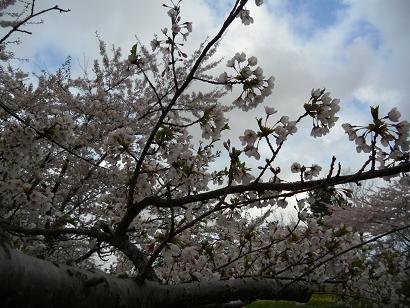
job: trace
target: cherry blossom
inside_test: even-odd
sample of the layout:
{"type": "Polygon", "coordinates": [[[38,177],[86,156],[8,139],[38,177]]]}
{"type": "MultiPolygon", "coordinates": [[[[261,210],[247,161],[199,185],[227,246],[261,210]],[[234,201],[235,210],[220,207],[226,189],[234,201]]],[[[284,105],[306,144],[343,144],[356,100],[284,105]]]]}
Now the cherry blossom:
{"type": "Polygon", "coordinates": [[[294,173],[299,173],[301,171],[301,167],[302,167],[299,163],[295,162],[294,162],[291,167],[291,171],[294,173]]]}
{"type": "Polygon", "coordinates": [[[250,15],[250,11],[245,9],[242,9],[239,15],[239,16],[241,20],[244,25],[249,25],[253,23],[254,21],[254,20],[250,15]]]}
{"type": "Polygon", "coordinates": [[[258,138],[256,132],[250,129],[246,129],[244,132],[244,135],[239,137],[242,143],[242,145],[249,145],[253,146],[253,145],[258,138]]]}
{"type": "Polygon", "coordinates": [[[388,117],[390,121],[394,122],[398,122],[401,115],[399,111],[398,112],[397,108],[393,108],[388,114],[388,117]]]}
{"type": "Polygon", "coordinates": [[[248,63],[250,66],[254,66],[257,65],[257,58],[253,56],[252,56],[248,58],[248,63]]]}
{"type": "Polygon", "coordinates": [[[269,116],[274,114],[277,113],[277,110],[276,110],[272,107],[265,106],[264,109],[265,107],[265,111],[268,117],[269,116]]]}
{"type": "MultiPolygon", "coordinates": [[[[100,39],[98,56],[88,74],[77,76],[71,75],[69,58],[56,72],[44,72],[32,77],[9,61],[0,67],[0,156],[1,236],[7,234],[7,244],[0,246],[1,256],[11,255],[7,262],[18,262],[16,249],[26,256],[28,271],[49,266],[57,273],[60,267],[53,264],[70,264],[69,272],[82,268],[81,275],[65,275],[66,279],[88,279],[72,284],[80,288],[104,277],[107,288],[85,288],[89,298],[109,296],[127,302],[129,296],[147,306],[186,306],[223,305],[239,299],[253,301],[256,295],[268,299],[290,299],[306,303],[312,293],[312,286],[333,286],[336,293],[347,298],[365,296],[383,303],[399,303],[402,283],[408,275],[409,263],[390,236],[409,227],[400,199],[408,193],[409,152],[409,121],[399,121],[400,113],[394,108],[384,116],[377,106],[371,109],[372,123],[360,125],[346,123],[342,125],[350,140],[355,142],[358,152],[365,152],[362,166],[347,175],[341,175],[342,165],[334,155],[327,166],[320,157],[307,158],[287,146],[287,140],[298,134],[303,135],[302,122],[313,123],[312,137],[326,137],[338,120],[337,114],[343,105],[323,88],[313,89],[307,96],[307,102],[288,115],[279,114],[274,103],[264,107],[254,123],[247,122],[239,139],[227,139],[226,130],[230,129],[228,113],[236,109],[247,111],[260,105],[274,90],[275,78],[266,76],[256,57],[234,51],[221,74],[213,76],[213,69],[223,65],[217,57],[216,48],[223,44],[226,31],[234,22],[249,25],[253,20],[246,0],[236,2],[215,36],[190,53],[184,44],[192,30],[192,23],[183,19],[183,3],[174,1],[163,5],[170,26],[161,30],[146,47],[140,42],[132,46],[129,55],[116,48],[109,49],[100,39]],[[389,177],[397,187],[394,192],[381,190],[376,195],[363,199],[362,206],[355,209],[337,208],[331,218],[313,218],[306,203],[313,200],[305,195],[313,189],[360,182],[368,179],[389,177]],[[101,265],[108,274],[127,274],[132,280],[88,271],[101,265]],[[112,281],[122,286],[131,281],[129,289],[120,295],[111,286],[112,281]],[[283,209],[295,211],[289,222],[278,221],[283,209]],[[236,96],[229,102],[224,97],[231,89],[236,96]],[[172,298],[170,290],[179,291],[178,299],[172,298]]],[[[23,288],[36,286],[15,274],[11,285],[23,288]]],[[[9,60],[7,37],[0,43],[1,59],[9,60]]],[[[2,1],[0,11],[15,2],[2,1]]],[[[31,20],[35,11],[34,2],[27,18],[31,20]]],[[[22,33],[16,25],[11,34],[22,33]]],[[[0,270],[11,263],[0,262],[0,270]]],[[[258,7],[264,1],[254,0],[258,7]]]]}

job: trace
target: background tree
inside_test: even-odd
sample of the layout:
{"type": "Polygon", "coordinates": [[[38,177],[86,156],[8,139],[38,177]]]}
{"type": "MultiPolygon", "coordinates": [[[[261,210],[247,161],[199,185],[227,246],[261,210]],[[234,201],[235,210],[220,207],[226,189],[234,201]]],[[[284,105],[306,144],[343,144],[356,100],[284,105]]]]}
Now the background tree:
{"type": "MultiPolygon", "coordinates": [[[[245,129],[239,147],[229,140],[222,141],[222,132],[230,127],[224,113],[236,108],[246,111],[259,105],[273,91],[274,77],[266,78],[255,57],[238,52],[226,62],[227,71],[214,78],[211,72],[221,61],[211,59],[226,30],[238,17],[245,26],[253,22],[247,0],[237,0],[218,33],[190,56],[182,48],[192,30],[192,23],[182,19],[180,2],[164,5],[172,24],[151,41],[151,51],[139,43],[133,45],[126,60],[118,47],[108,51],[104,42],[100,41],[100,60],[94,62],[92,73],[77,77],[71,75],[69,59],[56,73],[42,73],[33,84],[27,74],[9,63],[0,67],[1,138],[0,143],[1,246],[0,251],[1,300],[4,307],[27,306],[176,307],[239,305],[258,299],[286,299],[304,302],[308,300],[315,284],[338,284],[340,292],[347,296],[363,296],[378,303],[398,301],[398,290],[408,271],[408,260],[402,257],[395,245],[380,245],[378,257],[369,262],[368,256],[382,239],[409,226],[394,227],[363,242],[357,233],[345,226],[328,228],[307,217],[304,194],[315,189],[388,176],[401,176],[410,171],[408,159],[410,123],[400,120],[400,113],[394,108],[385,117],[377,106],[371,109],[373,123],[365,126],[343,125],[350,139],[356,141],[357,149],[370,154],[358,172],[341,176],[334,157],[324,177],[316,179],[324,167],[294,162],[290,170],[300,176],[300,181],[286,181],[275,161],[287,139],[296,133],[299,123],[306,119],[313,121],[312,137],[323,137],[335,124],[340,102],[323,89],[313,89],[299,116],[276,118],[276,110],[266,105],[264,115],[257,119],[258,130],[245,129]],[[272,215],[279,207],[286,208],[290,200],[296,200],[297,220],[294,225],[282,227],[272,221],[272,215]],[[230,105],[223,105],[219,99],[232,89],[239,89],[239,96],[230,105]],[[198,83],[212,86],[208,92],[195,90],[198,83]],[[215,170],[210,167],[216,161],[225,162],[225,167],[215,170]],[[93,269],[104,262],[109,275],[93,269]],[[249,159],[261,160],[253,171],[249,166],[249,159]],[[260,214],[249,215],[249,209],[260,208],[260,214]],[[267,147],[271,153],[262,155],[261,147],[267,147]],[[200,130],[201,136],[193,137],[194,129],[200,130]]],[[[33,0],[24,7],[27,14],[9,15],[18,19],[1,25],[12,29],[0,42],[6,60],[13,56],[7,50],[7,39],[15,32],[28,32],[22,28],[30,19],[53,10],[66,11],[56,7],[36,13],[33,0]]],[[[4,9],[15,1],[5,1],[0,8],[4,9]]]]}
{"type": "MultiPolygon", "coordinates": [[[[325,221],[332,226],[335,226],[343,223],[352,227],[355,231],[371,233],[372,235],[380,234],[390,229],[406,225],[409,219],[410,212],[409,209],[409,199],[410,195],[409,186],[410,183],[407,175],[399,180],[393,180],[384,186],[370,188],[363,192],[353,194],[350,206],[337,206],[331,207],[331,214],[325,221]]],[[[396,233],[393,237],[402,238],[403,243],[405,243],[407,230],[396,233]]]]}
{"type": "MultiPolygon", "coordinates": [[[[409,176],[405,176],[398,180],[391,180],[387,185],[379,187],[370,187],[365,185],[362,187],[358,187],[350,200],[350,206],[330,206],[330,210],[331,214],[325,217],[325,224],[331,226],[336,226],[342,223],[353,228],[353,230],[362,234],[363,240],[385,232],[394,228],[398,228],[407,224],[410,217],[409,202],[410,192],[409,187],[410,185],[409,176]]],[[[388,245],[396,246],[399,253],[408,260],[410,256],[410,244],[409,229],[404,229],[385,238],[381,245],[388,245]]],[[[410,299],[410,294],[409,281],[407,278],[400,289],[400,294],[403,298],[403,303],[408,304],[410,299]]],[[[373,251],[369,257],[374,258],[378,253],[373,251]]]]}

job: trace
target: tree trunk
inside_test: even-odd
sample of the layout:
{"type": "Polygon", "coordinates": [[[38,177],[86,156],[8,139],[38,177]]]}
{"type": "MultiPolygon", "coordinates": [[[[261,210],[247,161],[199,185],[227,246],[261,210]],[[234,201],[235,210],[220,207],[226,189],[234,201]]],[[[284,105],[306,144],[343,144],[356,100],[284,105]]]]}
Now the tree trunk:
{"type": "Polygon", "coordinates": [[[6,308],[11,307],[46,307],[88,307],[109,308],[126,307],[189,307],[201,305],[228,303],[232,301],[246,301],[258,299],[291,300],[302,302],[308,301],[312,292],[306,284],[296,282],[282,291],[283,282],[274,279],[256,278],[233,279],[222,281],[208,281],[182,284],[171,286],[149,281],[138,283],[130,278],[121,278],[98,271],[88,271],[39,259],[26,255],[11,248],[4,242],[0,243],[0,307],[6,308]]]}

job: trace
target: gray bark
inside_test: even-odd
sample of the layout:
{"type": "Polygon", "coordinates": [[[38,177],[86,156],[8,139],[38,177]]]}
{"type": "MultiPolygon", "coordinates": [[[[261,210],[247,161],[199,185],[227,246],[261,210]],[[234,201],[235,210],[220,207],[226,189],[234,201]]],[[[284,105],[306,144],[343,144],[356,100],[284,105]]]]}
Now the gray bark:
{"type": "Polygon", "coordinates": [[[302,302],[308,301],[312,292],[306,284],[297,282],[282,290],[284,283],[274,279],[256,278],[233,279],[224,281],[210,281],[189,283],[170,286],[151,281],[137,282],[131,278],[121,278],[98,271],[88,271],[65,265],[61,265],[29,256],[9,247],[3,240],[0,244],[0,307],[6,308],[11,307],[62,307],[96,307],[100,308],[133,307],[189,307],[201,305],[228,303],[232,301],[246,301],[258,299],[291,300],[302,302]]]}

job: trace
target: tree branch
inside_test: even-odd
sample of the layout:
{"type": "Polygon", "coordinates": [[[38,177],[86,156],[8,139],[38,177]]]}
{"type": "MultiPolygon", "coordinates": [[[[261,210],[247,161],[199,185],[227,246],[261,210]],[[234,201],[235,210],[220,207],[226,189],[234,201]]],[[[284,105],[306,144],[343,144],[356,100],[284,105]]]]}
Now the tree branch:
{"type": "Polygon", "coordinates": [[[34,13],[33,8],[34,10],[34,0],[30,15],[15,25],[4,37],[0,39],[0,45],[6,41],[11,35],[12,33],[17,31],[26,33],[31,34],[30,32],[24,30],[20,30],[19,28],[30,20],[49,11],[56,10],[57,10],[61,13],[70,11],[70,9],[62,9],[57,5],[54,6],[50,8],[34,13]]]}
{"type": "Polygon", "coordinates": [[[101,308],[124,307],[136,308],[163,307],[190,307],[198,305],[215,304],[223,304],[239,300],[246,301],[261,298],[276,300],[294,300],[307,303],[313,291],[303,282],[298,282],[283,290],[284,282],[279,280],[266,278],[253,278],[235,279],[223,281],[210,281],[198,282],[176,285],[161,285],[155,282],[146,281],[141,284],[136,283],[133,279],[123,279],[97,271],[86,271],[65,265],[61,265],[29,256],[8,247],[0,246],[0,305],[5,308],[14,307],[69,307],[97,307],[101,308]]]}
{"type": "Polygon", "coordinates": [[[250,191],[256,191],[260,192],[267,191],[295,191],[311,189],[320,187],[324,185],[330,186],[352,182],[359,182],[365,180],[387,176],[391,176],[403,172],[410,172],[410,161],[397,166],[378,170],[370,170],[370,171],[342,176],[328,177],[324,179],[310,181],[285,183],[259,183],[254,182],[247,185],[239,185],[226,187],[207,192],[191,195],[176,199],[165,199],[154,196],[149,197],[139,202],[139,204],[129,208],[123,218],[117,226],[117,230],[121,230],[126,231],[129,225],[143,208],[150,205],[167,208],[180,207],[186,204],[208,200],[217,199],[225,194],[244,193],[250,191]]]}
{"type": "Polygon", "coordinates": [[[7,232],[13,232],[28,235],[41,235],[56,236],[66,234],[85,235],[96,239],[102,242],[105,242],[115,247],[124,253],[131,261],[139,272],[145,271],[145,277],[150,280],[159,281],[152,267],[146,268],[148,261],[146,257],[135,245],[131,244],[127,238],[118,236],[105,232],[100,231],[96,228],[87,229],[85,228],[72,228],[50,229],[32,228],[32,229],[11,225],[6,220],[0,219],[0,227],[7,232]]]}
{"type": "MultiPolygon", "coordinates": [[[[161,126],[166,116],[173,106],[192,80],[198,68],[212,46],[219,40],[247,2],[247,0],[241,0],[238,6],[238,0],[235,5],[230,14],[217,34],[206,46],[194,64],[185,81],[175,93],[170,103],[162,113],[146,142],[136,166],[130,181],[127,199],[127,212],[133,210],[134,204],[134,192],[138,177],[144,160],[154,139],[157,132],[161,126]]],[[[124,234],[126,231],[128,226],[124,224],[120,224],[117,229],[118,234],[124,234]]]]}

